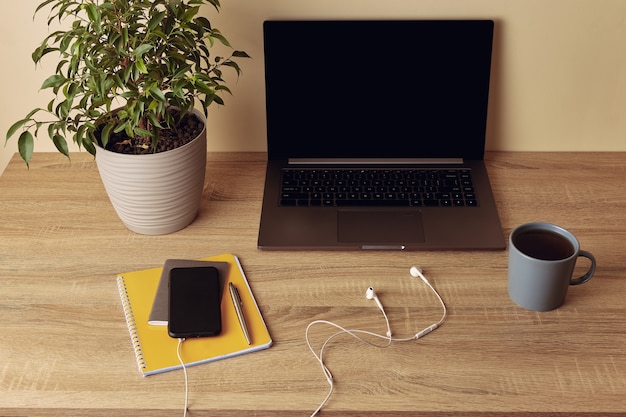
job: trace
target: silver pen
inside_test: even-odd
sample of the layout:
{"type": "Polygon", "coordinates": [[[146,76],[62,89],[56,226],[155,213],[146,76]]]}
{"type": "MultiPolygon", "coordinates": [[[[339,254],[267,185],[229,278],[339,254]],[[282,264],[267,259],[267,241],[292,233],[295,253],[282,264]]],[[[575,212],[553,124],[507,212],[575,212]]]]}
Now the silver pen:
{"type": "Polygon", "coordinates": [[[229,282],[229,287],[230,293],[237,315],[241,328],[243,332],[248,345],[252,344],[251,343],[250,335],[248,329],[243,310],[242,308],[243,306],[239,293],[237,289],[232,282],[229,282]]]}

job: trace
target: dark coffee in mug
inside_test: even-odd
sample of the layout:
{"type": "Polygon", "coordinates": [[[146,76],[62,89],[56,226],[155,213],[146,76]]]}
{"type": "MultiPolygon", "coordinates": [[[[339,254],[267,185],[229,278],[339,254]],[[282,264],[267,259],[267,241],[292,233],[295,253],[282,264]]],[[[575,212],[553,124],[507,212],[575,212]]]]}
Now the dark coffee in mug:
{"type": "Polygon", "coordinates": [[[513,238],[513,243],[519,251],[533,258],[550,261],[566,259],[574,254],[575,249],[571,242],[565,237],[557,233],[548,230],[534,229],[529,229],[518,234],[513,238]]]}

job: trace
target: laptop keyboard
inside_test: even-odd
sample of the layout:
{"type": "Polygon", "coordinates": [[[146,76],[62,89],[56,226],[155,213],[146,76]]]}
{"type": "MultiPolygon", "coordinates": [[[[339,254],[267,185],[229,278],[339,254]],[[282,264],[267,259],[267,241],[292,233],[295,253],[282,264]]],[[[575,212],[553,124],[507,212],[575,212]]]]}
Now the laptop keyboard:
{"type": "Polygon", "coordinates": [[[282,173],[282,186],[280,196],[280,206],[366,206],[427,207],[432,206],[455,207],[474,207],[478,205],[471,177],[471,171],[467,169],[422,170],[408,169],[284,169],[282,173]]]}

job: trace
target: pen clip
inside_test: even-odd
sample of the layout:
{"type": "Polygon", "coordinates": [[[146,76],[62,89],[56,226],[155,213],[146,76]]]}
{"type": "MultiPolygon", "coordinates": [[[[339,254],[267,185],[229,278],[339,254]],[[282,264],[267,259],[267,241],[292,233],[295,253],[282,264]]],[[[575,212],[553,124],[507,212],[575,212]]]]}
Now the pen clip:
{"type": "Polygon", "coordinates": [[[234,305],[235,304],[239,304],[237,305],[243,306],[238,289],[236,288],[232,282],[230,282],[229,285],[230,290],[234,305]]]}

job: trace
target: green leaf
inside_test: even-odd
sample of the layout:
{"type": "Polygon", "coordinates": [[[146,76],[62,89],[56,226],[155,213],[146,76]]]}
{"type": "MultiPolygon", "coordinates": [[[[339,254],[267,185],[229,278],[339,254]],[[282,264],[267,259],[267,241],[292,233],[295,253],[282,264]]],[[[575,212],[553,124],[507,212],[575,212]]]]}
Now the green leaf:
{"type": "Polygon", "coordinates": [[[158,101],[154,100],[152,100],[149,105],[147,110],[149,111],[148,115],[153,115],[152,111],[153,112],[158,109],[160,105],[158,101]]]}
{"type": "Polygon", "coordinates": [[[224,45],[228,47],[232,47],[231,46],[228,40],[220,33],[216,30],[214,29],[211,35],[211,38],[213,38],[217,39],[224,45]]]}
{"type": "Polygon", "coordinates": [[[48,127],[48,136],[51,138],[53,138],[60,127],[55,123],[51,123],[48,127]]]}
{"type": "Polygon", "coordinates": [[[163,128],[163,127],[159,121],[154,113],[148,113],[147,116],[150,121],[154,127],[159,128],[163,128]]]}
{"type": "Polygon", "coordinates": [[[238,76],[241,75],[241,71],[242,72],[239,66],[236,62],[232,61],[228,60],[230,61],[225,61],[222,65],[229,67],[234,68],[237,73],[238,76]]]}
{"type": "Polygon", "coordinates": [[[178,69],[172,78],[174,79],[185,78],[185,76],[191,69],[191,65],[185,64],[178,69]]]}
{"type": "Polygon", "coordinates": [[[6,137],[7,142],[9,138],[19,129],[24,126],[25,123],[29,121],[29,117],[24,119],[20,120],[12,125],[7,132],[6,137]]]}
{"type": "Polygon", "coordinates": [[[133,132],[132,124],[128,122],[127,122],[123,124],[126,135],[132,138],[134,138],[134,130],[133,132]]]}
{"type": "Polygon", "coordinates": [[[137,127],[134,130],[135,135],[139,136],[140,137],[152,137],[152,132],[148,131],[148,130],[137,127]]]}
{"type": "Polygon", "coordinates": [[[244,51],[234,51],[232,54],[233,57],[242,58],[252,58],[244,51]]]}
{"type": "Polygon", "coordinates": [[[64,155],[69,158],[69,149],[66,140],[60,135],[55,135],[53,138],[53,142],[55,145],[58,151],[62,153],[64,155]]]}
{"type": "Polygon", "coordinates": [[[41,87],[41,89],[51,88],[57,88],[64,84],[67,80],[64,76],[56,74],[51,76],[44,81],[41,87]]]}
{"type": "Polygon", "coordinates": [[[120,132],[125,130],[128,123],[129,122],[125,122],[125,123],[119,125],[114,129],[114,133],[120,133],[120,132]]]}
{"type": "Polygon", "coordinates": [[[66,119],[69,115],[70,107],[70,103],[66,100],[64,100],[58,104],[55,110],[55,113],[60,120],[66,119]]]}
{"type": "Polygon", "coordinates": [[[87,125],[83,125],[78,128],[78,129],[74,135],[73,139],[75,143],[77,143],[80,147],[82,143],[87,129],[87,125]]]}
{"type": "Polygon", "coordinates": [[[157,87],[154,87],[149,90],[151,96],[155,99],[161,102],[166,102],[166,98],[162,91],[157,87]]]}
{"type": "Polygon", "coordinates": [[[87,130],[85,139],[83,139],[83,144],[86,146],[90,146],[86,144],[89,143],[92,147],[94,142],[95,144],[97,140],[96,138],[93,130],[87,130]],[[88,141],[86,140],[87,138],[88,140],[88,141]]]}
{"type": "Polygon", "coordinates": [[[199,91],[204,94],[211,95],[215,94],[215,91],[212,89],[206,84],[202,81],[198,80],[194,83],[195,86],[198,90],[199,91]]]}
{"type": "Polygon", "coordinates": [[[65,52],[73,39],[71,35],[72,34],[65,34],[67,35],[63,37],[60,43],[59,50],[61,53],[65,52]]]}
{"type": "MultiPolygon", "coordinates": [[[[136,70],[142,73],[147,74],[148,72],[144,62],[140,59],[139,58],[136,62],[135,60],[135,66],[136,70]]],[[[138,73],[137,75],[133,77],[136,79],[138,78],[138,73]]]]}
{"type": "Polygon", "coordinates": [[[37,63],[41,60],[43,56],[51,52],[56,51],[59,49],[57,48],[51,48],[47,46],[48,45],[44,43],[41,47],[37,48],[31,55],[33,62],[37,63]]]}
{"type": "Polygon", "coordinates": [[[102,146],[106,148],[107,145],[110,137],[110,134],[112,130],[115,125],[111,123],[109,123],[103,128],[102,133],[100,139],[102,146]]]}
{"type": "Polygon", "coordinates": [[[202,73],[195,73],[193,76],[195,80],[200,80],[204,81],[211,82],[211,77],[206,74],[202,73]]]}
{"type": "Polygon", "coordinates": [[[18,150],[20,155],[25,162],[28,167],[29,163],[32,157],[34,146],[34,139],[32,135],[29,131],[23,131],[18,140],[18,150]]]}
{"type": "Polygon", "coordinates": [[[179,98],[184,98],[184,88],[186,87],[187,83],[186,81],[177,81],[179,82],[175,82],[172,86],[172,91],[175,96],[179,98]]]}
{"type": "Polygon", "coordinates": [[[124,26],[122,30],[122,47],[125,48],[127,47],[129,39],[129,34],[128,27],[126,26],[124,26]]]}
{"type": "Polygon", "coordinates": [[[151,44],[143,44],[139,46],[134,50],[134,55],[139,58],[141,58],[145,53],[154,48],[155,47],[151,44]]]}
{"type": "Polygon", "coordinates": [[[46,0],[37,7],[35,13],[37,13],[37,12],[48,4],[49,4],[56,0],[46,0]]]}
{"type": "Polygon", "coordinates": [[[180,20],[183,22],[190,22],[193,17],[197,15],[199,11],[199,7],[193,7],[189,9],[181,16],[180,20]]]}
{"type": "Polygon", "coordinates": [[[137,91],[125,91],[127,92],[120,93],[120,97],[121,97],[125,99],[130,99],[138,97],[139,93],[138,95],[137,91]]]}
{"type": "Polygon", "coordinates": [[[150,20],[148,25],[148,29],[149,31],[153,31],[161,22],[165,16],[165,12],[160,12],[153,16],[150,20]]]}
{"type": "Polygon", "coordinates": [[[94,23],[97,30],[99,31],[101,26],[101,17],[99,12],[96,7],[92,2],[91,4],[87,4],[86,9],[87,7],[87,14],[90,20],[94,23]]]}
{"type": "Polygon", "coordinates": [[[125,86],[122,81],[122,80],[119,75],[120,74],[114,74],[113,76],[113,80],[115,84],[118,88],[123,89],[125,88],[125,86]]]}
{"type": "Polygon", "coordinates": [[[200,16],[195,19],[196,24],[200,25],[201,27],[207,31],[210,31],[211,29],[211,24],[209,20],[207,18],[200,16]]]}
{"type": "Polygon", "coordinates": [[[93,143],[89,138],[85,137],[83,138],[82,139],[82,145],[90,154],[95,156],[96,152],[96,149],[93,143]]]}
{"type": "Polygon", "coordinates": [[[232,91],[226,86],[224,85],[220,85],[215,88],[216,91],[225,91],[230,94],[232,95],[232,91]]]}

